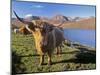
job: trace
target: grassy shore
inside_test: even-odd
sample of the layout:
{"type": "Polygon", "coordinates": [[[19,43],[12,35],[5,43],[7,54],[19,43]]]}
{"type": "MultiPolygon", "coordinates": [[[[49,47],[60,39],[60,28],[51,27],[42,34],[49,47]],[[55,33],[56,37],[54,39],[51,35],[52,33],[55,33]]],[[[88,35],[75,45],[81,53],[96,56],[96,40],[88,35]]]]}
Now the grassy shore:
{"type": "Polygon", "coordinates": [[[57,55],[55,51],[54,52],[52,55],[52,60],[53,64],[50,66],[47,65],[47,55],[45,55],[45,65],[39,66],[39,55],[37,55],[37,50],[36,52],[34,44],[34,40],[32,36],[33,35],[27,35],[27,36],[19,34],[12,34],[12,41],[11,45],[12,44],[11,48],[12,54],[12,72],[15,73],[36,73],[51,72],[66,71],[83,70],[88,70],[95,69],[96,67],[96,53],[95,49],[80,45],[74,45],[74,48],[72,48],[68,46],[66,45],[68,44],[64,44],[64,47],[62,48],[62,52],[60,56],[57,55]]]}

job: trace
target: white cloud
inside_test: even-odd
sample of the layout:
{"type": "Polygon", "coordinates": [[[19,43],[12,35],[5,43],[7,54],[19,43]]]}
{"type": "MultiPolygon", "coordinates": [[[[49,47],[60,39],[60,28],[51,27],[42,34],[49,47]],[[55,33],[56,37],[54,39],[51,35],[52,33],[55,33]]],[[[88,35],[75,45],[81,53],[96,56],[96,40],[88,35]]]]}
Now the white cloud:
{"type": "Polygon", "coordinates": [[[29,14],[25,15],[25,18],[30,17],[32,17],[32,14],[29,14]]]}
{"type": "Polygon", "coordinates": [[[40,5],[34,5],[31,7],[40,8],[44,8],[44,6],[40,5]]]}
{"type": "Polygon", "coordinates": [[[29,14],[25,15],[24,19],[26,19],[28,21],[32,21],[33,17],[32,14],[29,14]]]}

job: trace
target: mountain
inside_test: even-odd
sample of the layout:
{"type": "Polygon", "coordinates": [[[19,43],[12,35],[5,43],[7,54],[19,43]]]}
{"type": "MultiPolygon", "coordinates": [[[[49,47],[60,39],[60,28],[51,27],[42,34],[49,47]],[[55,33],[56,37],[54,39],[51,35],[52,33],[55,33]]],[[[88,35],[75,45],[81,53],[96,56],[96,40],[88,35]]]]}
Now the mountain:
{"type": "Polygon", "coordinates": [[[39,20],[41,18],[38,16],[27,15],[23,18],[28,21],[35,20],[39,20]]]}
{"type": "Polygon", "coordinates": [[[51,19],[51,20],[56,21],[62,22],[69,21],[68,17],[61,15],[57,15],[52,18],[51,19]]]}
{"type": "Polygon", "coordinates": [[[23,23],[18,20],[19,19],[13,18],[12,17],[11,24],[12,26],[11,27],[12,29],[17,28],[21,28],[19,27],[23,26],[23,23]]]}
{"type": "MultiPolygon", "coordinates": [[[[22,22],[21,22],[16,18],[12,18],[12,27],[14,28],[18,28],[24,25],[22,22]]],[[[41,18],[38,16],[31,16],[32,21],[33,20],[39,20],[41,18]]],[[[27,20],[30,19],[30,17],[27,17],[27,20]]],[[[21,19],[23,19],[22,17],[21,19]]],[[[25,18],[24,20],[26,20],[25,18]]]]}
{"type": "Polygon", "coordinates": [[[78,21],[73,21],[68,23],[64,23],[62,27],[65,28],[74,29],[72,28],[77,29],[95,29],[96,25],[96,18],[90,18],[92,17],[88,18],[85,18],[78,21]]]}
{"type": "Polygon", "coordinates": [[[75,17],[74,19],[73,17],[73,21],[79,21],[83,19],[84,18],[79,17],[75,17]]]}
{"type": "MultiPolygon", "coordinates": [[[[61,27],[71,29],[95,29],[96,25],[95,26],[96,22],[95,23],[96,19],[95,17],[82,18],[80,17],[71,18],[73,17],[68,17],[61,15],[57,15],[51,18],[36,16],[32,16],[32,19],[35,20],[42,20],[50,23],[51,24],[55,25],[56,26],[62,23],[63,22],[63,24],[61,26],[61,27]]],[[[23,26],[23,22],[22,24],[18,19],[14,18],[12,18],[12,27],[14,28],[18,28],[22,26],[23,26]]]]}

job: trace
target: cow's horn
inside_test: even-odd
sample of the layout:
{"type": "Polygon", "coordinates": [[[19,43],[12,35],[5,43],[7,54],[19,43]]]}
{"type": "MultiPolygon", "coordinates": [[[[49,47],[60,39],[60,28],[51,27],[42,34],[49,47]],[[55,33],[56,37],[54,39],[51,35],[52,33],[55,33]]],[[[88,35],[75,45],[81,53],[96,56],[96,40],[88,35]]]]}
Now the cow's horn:
{"type": "Polygon", "coordinates": [[[22,22],[23,23],[28,24],[32,22],[25,21],[18,16],[15,11],[13,11],[18,20],[22,22]]]}

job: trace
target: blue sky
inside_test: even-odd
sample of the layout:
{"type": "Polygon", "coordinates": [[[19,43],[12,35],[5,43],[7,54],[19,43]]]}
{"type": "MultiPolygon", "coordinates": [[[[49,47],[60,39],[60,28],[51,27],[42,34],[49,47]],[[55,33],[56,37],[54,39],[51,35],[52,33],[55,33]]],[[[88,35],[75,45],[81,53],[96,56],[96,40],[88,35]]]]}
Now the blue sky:
{"type": "MultiPolygon", "coordinates": [[[[65,4],[61,4],[49,3],[45,3],[31,2],[25,2],[17,1],[13,1],[12,4],[12,10],[16,11],[17,14],[21,17],[25,17],[25,15],[30,14],[34,15],[35,16],[40,16],[49,17],[49,18],[59,14],[71,17],[85,17],[94,16],[95,18],[95,6],[91,6],[87,5],[86,6],[82,5],[77,5],[65,4]]],[[[12,11],[12,17],[16,17],[15,16],[12,11]]]]}

